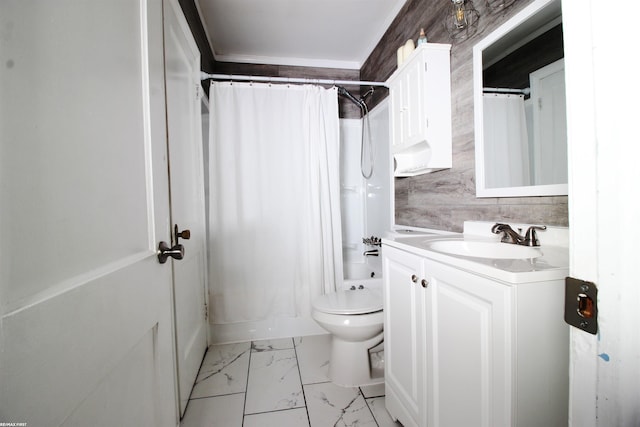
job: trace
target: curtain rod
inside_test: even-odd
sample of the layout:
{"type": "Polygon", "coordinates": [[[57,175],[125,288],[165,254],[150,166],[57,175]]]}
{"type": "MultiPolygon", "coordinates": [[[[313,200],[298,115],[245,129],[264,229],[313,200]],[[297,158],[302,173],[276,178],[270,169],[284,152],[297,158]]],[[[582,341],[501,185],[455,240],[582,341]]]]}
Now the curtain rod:
{"type": "Polygon", "coordinates": [[[387,83],[383,82],[362,81],[342,80],[320,79],[299,78],[279,77],[257,76],[223,74],[210,74],[202,72],[201,75],[201,80],[211,79],[214,80],[245,81],[262,82],[275,82],[299,84],[305,84],[342,85],[372,86],[387,87],[387,83]]]}
{"type": "Polygon", "coordinates": [[[520,94],[529,95],[531,90],[528,88],[519,89],[503,88],[488,87],[484,87],[483,89],[483,93],[509,93],[520,94]]]}

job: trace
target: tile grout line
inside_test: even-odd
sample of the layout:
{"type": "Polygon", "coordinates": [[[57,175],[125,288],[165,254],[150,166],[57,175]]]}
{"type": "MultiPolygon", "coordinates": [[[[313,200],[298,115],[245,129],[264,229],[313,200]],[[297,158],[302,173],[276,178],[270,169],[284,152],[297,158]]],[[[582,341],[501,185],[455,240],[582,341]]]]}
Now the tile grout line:
{"type": "Polygon", "coordinates": [[[186,414],[189,407],[190,402],[195,399],[198,399],[196,398],[192,398],[193,392],[195,388],[196,382],[201,370],[204,363],[204,361],[209,350],[209,345],[207,345],[207,347],[200,363],[196,377],[189,393],[189,398],[187,399],[187,403],[185,407],[184,413],[182,414],[180,418],[180,423],[186,414]]]}
{"type": "Polygon", "coordinates": [[[220,397],[232,396],[246,393],[241,391],[241,392],[217,394],[208,396],[203,396],[191,398],[190,401],[193,400],[197,400],[210,399],[220,397]]]}
{"type": "Polygon", "coordinates": [[[324,384],[331,383],[330,379],[329,381],[325,381],[311,382],[304,385],[311,385],[324,384]]]}
{"type": "Polygon", "coordinates": [[[252,352],[253,346],[253,340],[249,340],[249,360],[247,368],[246,386],[245,387],[244,397],[242,413],[242,422],[241,426],[244,426],[245,413],[246,409],[246,405],[248,392],[249,378],[250,372],[251,362],[253,351],[252,352]]]}
{"type": "Polygon", "coordinates": [[[294,352],[296,359],[296,363],[298,370],[301,387],[305,406],[304,405],[307,416],[307,419],[310,427],[311,427],[311,421],[310,419],[308,407],[306,399],[306,395],[304,387],[302,380],[300,365],[297,350],[297,348],[294,337],[291,337],[292,340],[294,352]]]}
{"type": "Polygon", "coordinates": [[[364,393],[361,386],[360,388],[359,386],[359,390],[365,402],[365,404],[370,412],[373,419],[377,427],[379,427],[379,424],[377,419],[367,399],[364,395],[364,393]]]}

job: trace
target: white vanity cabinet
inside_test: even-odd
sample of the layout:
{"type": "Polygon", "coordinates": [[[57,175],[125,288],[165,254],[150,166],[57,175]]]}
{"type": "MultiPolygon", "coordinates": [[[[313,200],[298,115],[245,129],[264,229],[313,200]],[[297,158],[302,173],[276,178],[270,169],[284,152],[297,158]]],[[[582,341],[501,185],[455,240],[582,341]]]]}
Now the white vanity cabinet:
{"type": "Polygon", "coordinates": [[[564,296],[563,280],[510,284],[461,269],[419,253],[383,245],[385,312],[386,399],[388,412],[405,425],[436,427],[481,426],[485,427],[506,426],[530,427],[545,426],[566,426],[568,414],[568,328],[563,320],[564,296]]]}
{"type": "Polygon", "coordinates": [[[396,163],[395,176],[409,176],[452,167],[450,69],[450,45],[427,43],[419,46],[388,80],[390,95],[390,121],[392,149],[396,163]]]}

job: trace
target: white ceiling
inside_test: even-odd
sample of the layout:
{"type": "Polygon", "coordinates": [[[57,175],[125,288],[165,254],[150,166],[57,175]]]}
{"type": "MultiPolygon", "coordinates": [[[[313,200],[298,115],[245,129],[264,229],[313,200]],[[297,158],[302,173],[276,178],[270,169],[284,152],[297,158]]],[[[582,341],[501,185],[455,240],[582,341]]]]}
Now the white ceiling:
{"type": "Polygon", "coordinates": [[[302,66],[359,69],[380,40],[406,0],[195,0],[217,61],[302,66]]]}

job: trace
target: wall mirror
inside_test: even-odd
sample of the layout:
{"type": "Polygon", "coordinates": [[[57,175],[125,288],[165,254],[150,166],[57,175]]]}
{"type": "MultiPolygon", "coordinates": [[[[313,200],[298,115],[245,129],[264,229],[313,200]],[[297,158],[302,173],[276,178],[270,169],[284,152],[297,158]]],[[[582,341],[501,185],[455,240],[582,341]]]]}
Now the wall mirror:
{"type": "Polygon", "coordinates": [[[564,76],[564,53],[562,33],[562,20],[560,0],[536,0],[482,40],[473,48],[476,179],[476,197],[502,197],[568,195],[565,80],[564,76]]]}

